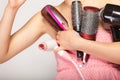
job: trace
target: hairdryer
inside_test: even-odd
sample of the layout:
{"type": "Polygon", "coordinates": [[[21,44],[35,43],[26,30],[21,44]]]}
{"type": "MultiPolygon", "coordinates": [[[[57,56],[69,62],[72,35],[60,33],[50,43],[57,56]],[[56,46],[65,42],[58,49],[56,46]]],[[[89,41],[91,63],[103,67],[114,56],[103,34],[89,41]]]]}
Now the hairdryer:
{"type": "Polygon", "coordinates": [[[106,5],[102,10],[101,8],[100,14],[100,18],[101,18],[103,22],[110,24],[111,32],[112,32],[113,40],[113,41],[117,42],[115,41],[120,41],[120,6],[111,4],[106,4],[106,5]]]}
{"type": "Polygon", "coordinates": [[[41,12],[44,17],[52,26],[56,31],[63,30],[65,30],[65,27],[63,26],[67,26],[68,28],[68,22],[67,21],[56,8],[50,5],[48,5],[44,7],[41,12]]]}
{"type": "Polygon", "coordinates": [[[113,41],[116,42],[120,41],[120,25],[112,25],[114,26],[110,26],[112,35],[113,41]]]}
{"type": "Polygon", "coordinates": [[[101,8],[100,15],[101,19],[106,23],[108,23],[112,25],[120,25],[120,6],[111,4],[106,4],[106,5],[102,10],[101,8]]]}

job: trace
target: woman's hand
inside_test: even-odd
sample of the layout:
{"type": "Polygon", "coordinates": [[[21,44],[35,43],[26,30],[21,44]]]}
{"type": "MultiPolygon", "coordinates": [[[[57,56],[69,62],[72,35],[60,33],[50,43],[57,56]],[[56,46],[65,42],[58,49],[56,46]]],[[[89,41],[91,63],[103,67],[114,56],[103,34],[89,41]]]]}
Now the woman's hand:
{"type": "Polygon", "coordinates": [[[8,5],[12,8],[18,8],[23,4],[25,4],[23,3],[27,0],[8,0],[8,5]]]}
{"type": "Polygon", "coordinates": [[[60,46],[59,48],[67,50],[76,50],[76,49],[78,45],[79,39],[81,39],[81,38],[78,33],[71,29],[69,29],[65,31],[59,31],[57,34],[57,38],[56,36],[57,41],[60,46]]]}

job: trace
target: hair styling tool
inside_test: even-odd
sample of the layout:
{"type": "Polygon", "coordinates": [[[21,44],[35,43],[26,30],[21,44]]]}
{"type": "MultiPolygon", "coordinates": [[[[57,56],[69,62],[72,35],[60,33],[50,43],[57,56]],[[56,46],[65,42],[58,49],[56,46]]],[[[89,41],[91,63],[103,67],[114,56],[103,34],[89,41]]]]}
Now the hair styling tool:
{"type": "Polygon", "coordinates": [[[106,6],[102,9],[101,10],[99,14],[100,17],[104,22],[109,24],[111,29],[113,41],[115,42],[120,41],[120,6],[111,4],[106,4],[106,6]]]}
{"type": "MultiPolygon", "coordinates": [[[[82,5],[80,1],[75,0],[75,1],[72,2],[72,21],[73,29],[80,34],[81,23],[82,19],[81,21],[82,17],[82,6],[81,8],[82,5]]],[[[83,52],[82,51],[78,51],[77,49],[77,57],[79,58],[83,57],[83,52]]]]}
{"type": "Polygon", "coordinates": [[[80,33],[81,24],[82,18],[82,5],[80,1],[75,0],[75,1],[72,2],[72,22],[73,28],[76,32],[80,33]]]}
{"type": "Polygon", "coordinates": [[[38,47],[40,50],[48,51],[52,51],[57,47],[59,46],[57,45],[56,40],[52,39],[51,39],[40,43],[38,47]]]}
{"type": "Polygon", "coordinates": [[[48,5],[44,7],[41,12],[44,17],[53,27],[56,31],[62,30],[66,30],[64,26],[67,26],[68,28],[68,22],[67,21],[56,8],[50,5],[48,5]]]}
{"type": "MultiPolygon", "coordinates": [[[[99,9],[94,7],[86,6],[85,8],[84,6],[83,14],[82,23],[81,30],[81,34],[80,32],[81,37],[82,37],[89,40],[95,40],[96,32],[98,27],[99,21],[99,16],[98,15],[99,9]]],[[[88,59],[89,55],[85,53],[83,57],[83,64],[85,64],[88,59]]]]}
{"type": "Polygon", "coordinates": [[[120,25],[112,25],[114,26],[110,26],[112,35],[113,41],[116,42],[120,41],[120,25]]]}
{"type": "Polygon", "coordinates": [[[108,23],[112,25],[120,25],[120,6],[111,4],[106,4],[106,5],[102,10],[101,8],[100,14],[99,14],[102,20],[106,23],[108,23]]]}
{"type": "Polygon", "coordinates": [[[84,6],[83,17],[81,29],[81,34],[80,35],[84,38],[90,40],[95,40],[96,31],[98,27],[99,21],[99,16],[98,15],[99,9],[94,7],[86,6],[85,8],[84,6]]]}
{"type": "MultiPolygon", "coordinates": [[[[74,66],[79,74],[82,80],[85,80],[83,75],[80,69],[79,68],[79,67],[72,57],[66,52],[68,51],[60,50],[60,52],[59,50],[57,54],[61,57],[67,60],[71,61],[71,62],[74,66]]],[[[55,40],[53,39],[46,41],[40,43],[38,47],[39,47],[40,50],[48,51],[52,51],[56,48],[58,47],[58,46],[55,40]]]]}

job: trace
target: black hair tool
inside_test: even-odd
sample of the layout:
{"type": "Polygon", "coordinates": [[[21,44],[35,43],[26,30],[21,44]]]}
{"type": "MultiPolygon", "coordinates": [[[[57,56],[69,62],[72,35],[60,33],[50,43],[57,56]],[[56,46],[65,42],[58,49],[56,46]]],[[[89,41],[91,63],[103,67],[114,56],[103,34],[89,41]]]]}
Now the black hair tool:
{"type": "Polygon", "coordinates": [[[114,25],[109,28],[111,28],[112,38],[113,38],[113,42],[116,42],[120,41],[120,25],[114,25]]]}
{"type": "Polygon", "coordinates": [[[102,10],[101,8],[100,15],[101,19],[106,23],[108,23],[112,25],[120,25],[120,6],[111,4],[106,4],[104,8],[102,10]]]}
{"type": "Polygon", "coordinates": [[[113,40],[114,42],[119,41],[120,41],[120,6],[112,4],[106,4],[104,8],[102,10],[101,8],[100,15],[100,19],[101,17],[102,21],[104,21],[104,22],[109,24],[111,29],[113,40]]]}

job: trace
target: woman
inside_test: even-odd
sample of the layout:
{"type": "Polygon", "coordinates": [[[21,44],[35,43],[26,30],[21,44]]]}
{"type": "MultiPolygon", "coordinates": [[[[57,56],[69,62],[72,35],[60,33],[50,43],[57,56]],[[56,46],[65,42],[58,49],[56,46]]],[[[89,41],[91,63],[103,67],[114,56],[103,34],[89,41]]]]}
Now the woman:
{"type": "MultiPolygon", "coordinates": [[[[69,50],[79,50],[87,52],[85,53],[90,53],[90,54],[101,58],[114,63],[119,64],[120,64],[120,48],[119,50],[120,46],[120,42],[109,43],[97,42],[86,40],[82,38],[72,30],[70,29],[68,29],[68,30],[64,32],[65,31],[61,32],[58,32],[57,39],[61,46],[61,48],[69,50]],[[69,44],[69,43],[74,43],[70,45],[69,44]],[[72,35],[72,37],[69,36],[72,35]],[[74,38],[73,36],[74,33],[74,38]],[[109,52],[109,56],[108,54],[109,52]]],[[[82,4],[85,6],[85,5],[89,6],[94,6],[99,8],[103,8],[104,7],[106,3],[117,4],[118,4],[119,6],[120,2],[119,0],[111,0],[97,1],[93,0],[93,2],[88,0],[83,0],[82,4]],[[89,2],[89,5],[88,4],[89,2]]],[[[100,22],[99,27],[99,29],[107,28],[108,29],[109,27],[110,26],[106,27],[103,22],[100,22]]]]}
{"type": "MultiPolygon", "coordinates": [[[[56,49],[56,51],[65,50],[79,50],[85,52],[90,55],[90,57],[87,62],[85,66],[84,67],[80,67],[79,70],[80,70],[82,75],[81,76],[82,79],[89,80],[118,80],[120,79],[119,74],[120,76],[120,65],[119,67],[120,61],[120,42],[112,42],[111,35],[108,28],[110,28],[103,24],[105,23],[100,22],[99,25],[99,27],[96,36],[96,41],[87,40],[80,37],[73,29],[69,28],[68,27],[66,31],[59,31],[57,34],[57,42],[59,43],[60,47],[56,49]],[[113,64],[114,63],[116,64],[113,64]]],[[[60,69],[59,67],[59,70],[62,70],[59,73],[58,77],[61,78],[66,78],[64,77],[66,74],[67,80],[79,80],[80,78],[76,78],[77,76],[72,72],[74,71],[70,64],[66,62],[66,65],[60,69]],[[75,78],[72,78],[73,76],[69,78],[68,79],[68,75],[72,75],[76,76],[75,78]],[[70,74],[71,73],[73,74],[70,74]]],[[[108,0],[100,1],[92,0],[94,1],[88,0],[81,0],[81,2],[83,5],[84,6],[93,6],[98,8],[102,8],[104,7],[106,3],[117,4],[118,4],[119,6],[120,2],[119,0],[108,0]]],[[[74,59],[78,66],[81,65],[81,61],[79,62],[71,53],[71,57],[74,59]]],[[[71,1],[66,2],[71,4],[72,1],[71,1]]],[[[60,58],[59,60],[59,66],[63,64],[60,64],[60,58]]],[[[61,59],[61,63],[66,61],[62,61],[61,59]]]]}
{"type": "MultiPolygon", "coordinates": [[[[15,15],[20,6],[26,1],[24,0],[9,0],[8,4],[5,10],[4,15],[1,20],[0,25],[0,43],[1,41],[0,48],[0,63],[2,63],[8,60],[16,55],[28,47],[32,44],[45,33],[49,33],[54,40],[56,37],[57,32],[52,28],[50,24],[46,22],[46,21],[41,14],[41,12],[36,13],[23,27],[12,35],[10,35],[15,15]],[[9,20],[8,18],[9,16],[9,20]],[[32,36],[29,36],[30,35],[32,36]]],[[[56,54],[56,58],[58,62],[58,74],[56,77],[56,79],[61,80],[80,80],[81,78],[78,74],[77,72],[71,64],[70,61],[67,61],[67,62],[56,54]]],[[[83,67],[81,70],[85,79],[95,80],[96,79],[100,79],[104,80],[109,79],[116,79],[116,80],[120,79],[118,76],[119,75],[119,71],[112,67],[105,62],[101,60],[98,60],[101,64],[108,65],[104,71],[111,71],[106,73],[106,75],[103,75],[98,78],[98,77],[94,77],[94,75],[95,74],[99,71],[99,67],[93,74],[94,69],[92,64],[90,65],[92,69],[91,70],[89,66],[87,67],[83,67]],[[90,69],[88,73],[87,74],[86,70],[90,69]],[[111,67],[109,68],[108,66],[109,66],[111,67]],[[108,73],[108,76],[107,74],[108,73]],[[107,78],[106,76],[107,75],[107,78]],[[108,77],[109,76],[111,77],[108,77]]],[[[60,5],[55,7],[64,15],[64,17],[67,19],[69,26],[72,26],[71,17],[71,6],[72,0],[66,0],[60,5]],[[66,11],[67,9],[67,13],[66,11]]],[[[94,6],[100,8],[104,7],[106,3],[120,4],[120,1],[118,0],[81,0],[81,2],[83,5],[84,6],[94,6]]],[[[115,63],[120,63],[118,60],[119,55],[115,56],[110,56],[114,58],[111,58],[105,56],[109,54],[103,55],[104,54],[106,53],[104,51],[102,55],[99,53],[99,55],[95,54],[97,52],[98,54],[98,51],[94,51],[93,49],[82,49],[80,46],[80,50],[85,51],[88,53],[90,52],[91,54],[95,53],[93,54],[98,57],[102,57],[102,58],[115,63]],[[115,58],[114,60],[112,59],[115,58]]],[[[62,36],[61,37],[62,32],[59,33],[57,38],[59,43],[60,43],[60,47],[61,47],[64,49],[70,49],[72,48],[67,48],[67,46],[64,46],[61,40],[62,36]]],[[[71,30],[65,31],[67,32],[72,32],[76,34],[78,38],[78,35],[70,29],[71,30]]],[[[97,43],[95,42],[87,41],[91,44],[95,44],[97,43]]],[[[71,54],[71,57],[72,55],[75,60],[76,58],[74,54],[71,54]]],[[[83,40],[84,44],[86,40],[84,40],[80,38],[82,42],[83,40]]],[[[98,43],[96,44],[102,45],[104,44],[102,43],[98,43]]],[[[99,63],[95,65],[98,65],[95,67],[98,67],[99,65],[99,63]]],[[[93,61],[97,59],[95,58],[94,58],[93,61]]],[[[100,74],[103,73],[103,69],[102,71],[100,74]]],[[[101,68],[103,66],[101,65],[100,65],[101,68]]],[[[115,43],[113,44],[117,44],[119,43],[115,43]]],[[[73,49],[77,49],[79,48],[75,48],[73,49]]],[[[99,76],[99,74],[97,74],[97,76],[99,76]]],[[[83,44],[82,47],[84,47],[83,44]]],[[[93,46],[97,47],[95,45],[93,46]]],[[[87,47],[89,46],[84,46],[87,47]]],[[[66,33],[65,35],[67,35],[66,33]]],[[[112,47],[111,49],[113,49],[112,47]]],[[[118,54],[117,52],[116,54],[118,54]]],[[[78,63],[79,65],[79,62],[78,63]]]]}

